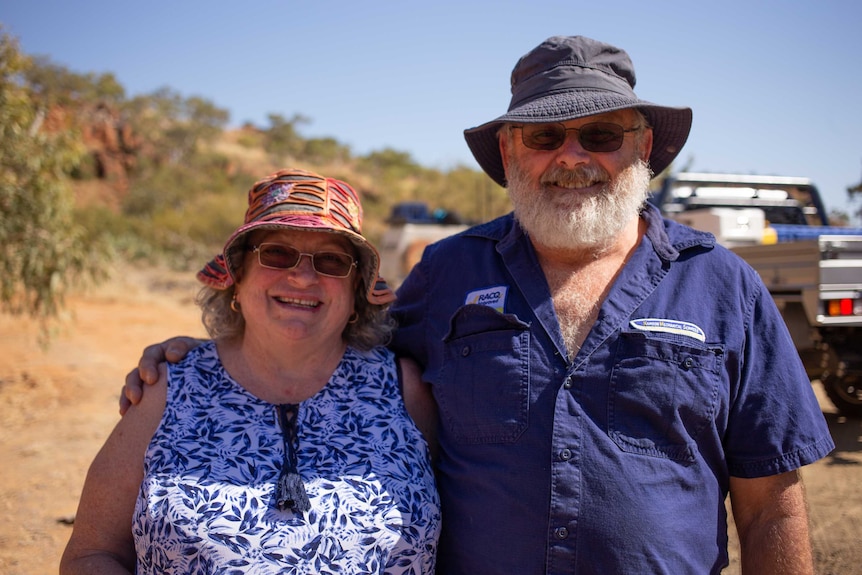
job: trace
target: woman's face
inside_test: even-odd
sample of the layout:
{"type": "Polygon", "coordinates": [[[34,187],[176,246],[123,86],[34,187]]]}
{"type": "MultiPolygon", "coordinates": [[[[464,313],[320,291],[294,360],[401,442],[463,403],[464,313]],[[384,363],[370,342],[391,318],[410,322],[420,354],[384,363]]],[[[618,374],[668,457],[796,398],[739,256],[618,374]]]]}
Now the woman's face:
{"type": "MultiPolygon", "coordinates": [[[[261,266],[257,252],[249,251],[245,256],[241,278],[236,287],[237,299],[246,322],[245,337],[253,337],[263,344],[286,339],[305,340],[323,345],[333,345],[341,342],[341,335],[354,310],[354,294],[358,279],[356,266],[347,277],[338,278],[320,274],[313,269],[311,257],[301,256],[298,264],[293,269],[273,269],[261,266]]],[[[276,230],[253,233],[247,244],[251,247],[266,243],[273,243],[291,247],[303,253],[336,252],[351,255],[355,260],[356,254],[350,241],[333,233],[305,231],[276,230]]]]}

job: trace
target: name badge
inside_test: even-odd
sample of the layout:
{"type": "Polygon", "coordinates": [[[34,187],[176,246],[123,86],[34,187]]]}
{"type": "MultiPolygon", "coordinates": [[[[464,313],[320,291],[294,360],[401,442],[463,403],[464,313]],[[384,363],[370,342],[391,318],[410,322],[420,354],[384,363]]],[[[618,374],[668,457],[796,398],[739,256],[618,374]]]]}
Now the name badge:
{"type": "Polygon", "coordinates": [[[705,343],[705,334],[703,330],[695,324],[688,322],[670,319],[652,318],[644,318],[642,319],[633,320],[629,323],[633,328],[644,331],[660,332],[681,335],[690,337],[705,343]]]}
{"type": "Polygon", "coordinates": [[[504,314],[506,296],[508,291],[508,286],[497,286],[468,293],[465,299],[465,305],[470,304],[482,305],[493,308],[499,312],[504,314]]]}

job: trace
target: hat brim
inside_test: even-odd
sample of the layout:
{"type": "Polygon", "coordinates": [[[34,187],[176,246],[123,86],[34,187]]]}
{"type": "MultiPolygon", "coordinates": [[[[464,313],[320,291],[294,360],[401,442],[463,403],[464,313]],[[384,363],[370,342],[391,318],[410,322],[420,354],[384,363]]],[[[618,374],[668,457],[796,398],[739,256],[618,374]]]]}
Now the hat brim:
{"type": "Polygon", "coordinates": [[[364,282],[367,300],[373,301],[375,286],[378,277],[380,260],[379,254],[375,247],[362,236],[347,230],[334,229],[328,226],[322,225],[317,217],[311,216],[283,216],[270,220],[258,220],[244,225],[237,229],[226,242],[223,254],[226,271],[234,282],[237,277],[237,271],[241,268],[243,253],[246,247],[244,239],[249,233],[259,230],[287,230],[336,234],[348,239],[356,249],[359,255],[359,272],[364,282]]]}
{"type": "Polygon", "coordinates": [[[686,107],[668,107],[603,91],[582,90],[575,92],[570,91],[552,94],[528,102],[487,123],[465,130],[464,135],[468,145],[476,160],[485,172],[503,188],[507,185],[497,134],[499,127],[505,123],[532,123],[561,122],[624,109],[638,109],[646,116],[653,130],[653,145],[649,160],[650,167],[654,175],[660,174],[677,156],[687,140],[692,125],[692,110],[686,107]]]}

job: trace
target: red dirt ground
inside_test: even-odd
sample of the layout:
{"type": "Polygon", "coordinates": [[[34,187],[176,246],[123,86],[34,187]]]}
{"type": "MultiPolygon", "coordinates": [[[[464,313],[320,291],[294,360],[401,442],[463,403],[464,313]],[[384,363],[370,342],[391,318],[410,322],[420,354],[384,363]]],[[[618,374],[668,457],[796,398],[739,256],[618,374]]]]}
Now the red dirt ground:
{"type": "MultiPolygon", "coordinates": [[[[117,398],[125,375],[134,366],[144,346],[176,334],[203,336],[198,310],[192,301],[197,287],[190,275],[147,270],[118,273],[118,279],[70,298],[61,331],[47,350],[39,347],[33,322],[24,318],[0,314],[0,484],[0,573],[11,575],[40,575],[57,572],[58,562],[69,536],[87,467],[118,418],[117,398]]],[[[862,422],[839,417],[815,385],[837,446],[830,456],[803,470],[811,510],[813,543],[818,572],[822,575],[862,574],[862,422]]],[[[732,563],[725,574],[739,574],[735,541],[731,546],[732,563]]]]}

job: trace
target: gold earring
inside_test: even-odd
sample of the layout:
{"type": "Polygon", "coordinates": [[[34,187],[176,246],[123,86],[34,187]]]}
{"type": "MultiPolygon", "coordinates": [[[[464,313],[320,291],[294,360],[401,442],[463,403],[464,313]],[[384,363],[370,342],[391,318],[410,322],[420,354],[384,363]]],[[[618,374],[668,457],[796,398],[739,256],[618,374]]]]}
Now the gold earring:
{"type": "Polygon", "coordinates": [[[237,300],[237,296],[235,292],[231,300],[230,305],[231,310],[237,313],[241,312],[240,311],[240,305],[237,300]]]}
{"type": "Polygon", "coordinates": [[[348,321],[348,324],[354,324],[358,321],[359,317],[359,316],[358,312],[354,311],[351,315],[348,321]]]}

